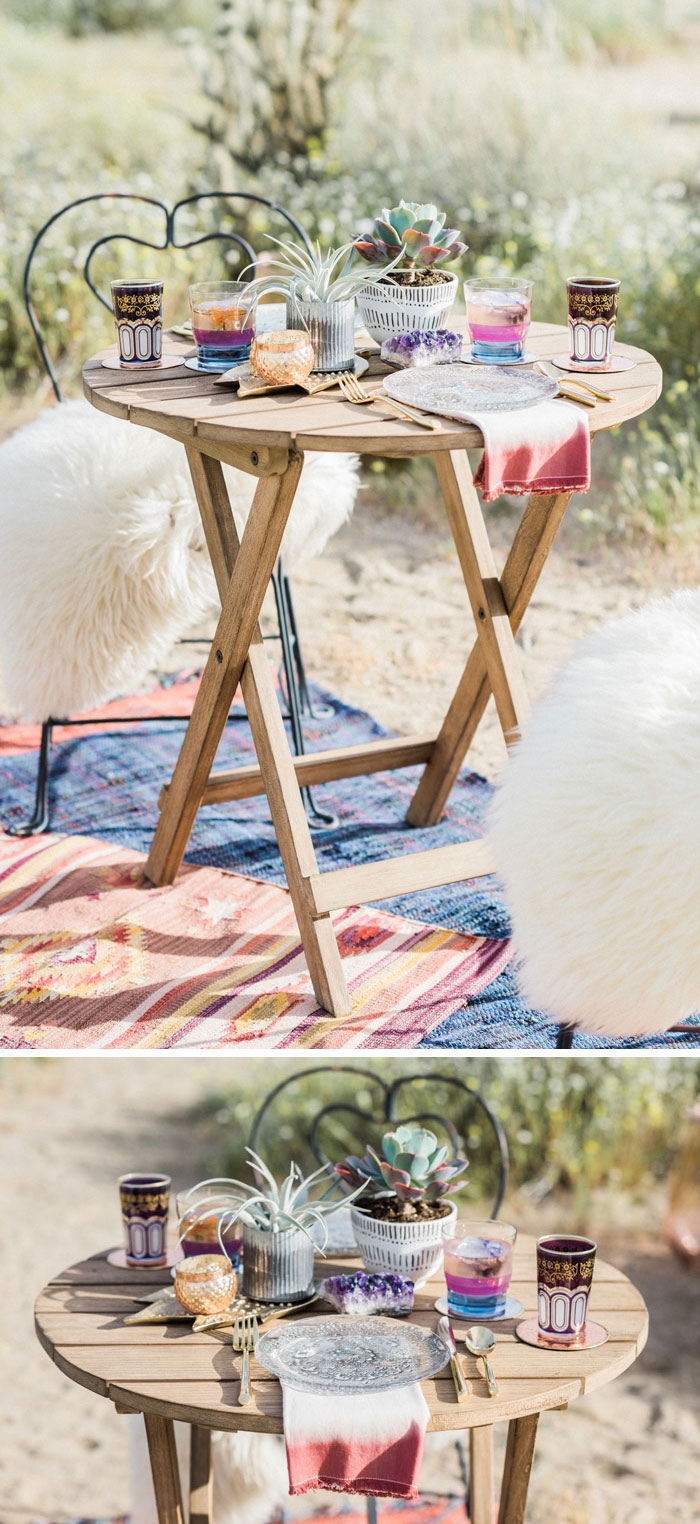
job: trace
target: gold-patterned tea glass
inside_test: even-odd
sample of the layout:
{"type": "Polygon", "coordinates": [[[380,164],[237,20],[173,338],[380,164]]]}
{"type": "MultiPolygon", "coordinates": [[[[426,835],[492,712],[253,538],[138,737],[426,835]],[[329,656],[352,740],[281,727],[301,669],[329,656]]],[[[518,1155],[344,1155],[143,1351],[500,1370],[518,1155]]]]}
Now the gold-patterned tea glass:
{"type": "Polygon", "coordinates": [[[257,335],[251,349],[251,368],[256,375],[269,384],[291,386],[306,381],[314,365],[315,351],[309,335],[305,331],[283,330],[274,330],[257,335]]]}
{"type": "Polygon", "coordinates": [[[167,1227],[171,1178],[163,1174],[128,1174],[119,1179],[119,1187],[126,1261],[129,1266],[163,1266],[167,1261],[167,1227]]]}
{"type": "Polygon", "coordinates": [[[186,1310],[196,1315],[220,1313],[229,1307],[236,1294],[238,1279],[236,1273],[227,1257],[223,1255],[202,1254],[183,1259],[176,1267],[174,1286],[176,1298],[186,1310]]]}

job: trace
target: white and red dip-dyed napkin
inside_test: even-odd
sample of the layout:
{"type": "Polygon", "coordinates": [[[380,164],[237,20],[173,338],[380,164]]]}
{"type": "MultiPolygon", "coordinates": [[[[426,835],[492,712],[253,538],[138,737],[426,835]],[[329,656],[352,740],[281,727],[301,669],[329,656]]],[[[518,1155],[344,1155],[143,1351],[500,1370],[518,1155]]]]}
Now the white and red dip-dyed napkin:
{"type": "Polygon", "coordinates": [[[283,1419],[291,1495],[318,1489],[401,1499],[415,1499],[429,1411],[419,1383],[376,1393],[331,1396],[305,1392],[283,1383],[283,1419]]]}
{"type": "Polygon", "coordinates": [[[539,495],[587,491],[590,485],[590,435],[586,417],[572,404],[559,400],[548,400],[532,406],[494,413],[470,412],[470,418],[482,432],[484,439],[484,453],[474,478],[475,485],[481,489],[483,501],[489,502],[504,494],[522,495],[532,493],[539,495]]]}

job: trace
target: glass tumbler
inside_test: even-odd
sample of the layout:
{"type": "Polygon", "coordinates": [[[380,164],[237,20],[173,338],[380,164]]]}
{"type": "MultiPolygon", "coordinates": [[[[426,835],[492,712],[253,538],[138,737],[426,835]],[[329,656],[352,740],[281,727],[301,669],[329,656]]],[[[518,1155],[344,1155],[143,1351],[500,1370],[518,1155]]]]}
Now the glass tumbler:
{"type": "Polygon", "coordinates": [[[188,288],[194,339],[197,345],[198,368],[205,371],[222,372],[238,362],[249,358],[251,345],[255,335],[255,319],[253,301],[249,284],[241,281],[223,281],[210,283],[199,283],[188,288]]]}
{"type": "Polygon", "coordinates": [[[449,1313],[462,1318],[476,1317],[481,1318],[501,1316],[505,1311],[507,1291],[511,1280],[513,1251],[517,1235],[517,1229],[508,1223],[492,1220],[460,1220],[443,1229],[444,1265],[449,1313]]]}
{"type": "Polygon", "coordinates": [[[530,322],[533,281],[524,278],[495,275],[487,278],[474,278],[463,282],[467,317],[472,347],[472,358],[482,363],[501,363],[517,361],[522,357],[530,322]]]}

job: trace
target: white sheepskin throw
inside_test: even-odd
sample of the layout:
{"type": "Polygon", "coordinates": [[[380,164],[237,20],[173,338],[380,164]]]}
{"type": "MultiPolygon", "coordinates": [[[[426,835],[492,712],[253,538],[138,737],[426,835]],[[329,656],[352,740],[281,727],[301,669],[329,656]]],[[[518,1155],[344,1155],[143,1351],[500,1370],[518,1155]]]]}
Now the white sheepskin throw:
{"type": "MultiPolygon", "coordinates": [[[[212,1435],[212,1463],[213,1479],[212,1524],[265,1524],[288,1499],[288,1479],[283,1440],[274,1436],[243,1432],[236,1433],[218,1432],[212,1435]]],[[[130,1524],[158,1524],[157,1513],[143,1420],[135,1417],[129,1420],[129,1460],[131,1505],[130,1524]]],[[[189,1426],[176,1422],[174,1426],[183,1498],[186,1514],[189,1484],[189,1426]]]]}
{"type": "MultiPolygon", "coordinates": [[[[35,721],[71,715],[138,688],[178,638],[219,607],[216,590],[183,446],[158,433],[99,413],[86,402],[76,400],[49,409],[0,445],[0,711],[9,717],[35,721]]],[[[288,568],[317,555],[353,510],[357,487],[357,458],[332,454],[307,457],[282,547],[288,568]]],[[[236,525],[241,534],[256,484],[255,478],[225,467],[236,525]]]]}
{"type": "Polygon", "coordinates": [[[585,638],[534,710],[523,737],[513,750],[491,811],[490,835],[511,910],[516,954],[522,958],[519,984],[528,1003],[589,1032],[621,1037],[659,1033],[700,1010],[700,590],[679,593],[612,622],[585,638]]]}

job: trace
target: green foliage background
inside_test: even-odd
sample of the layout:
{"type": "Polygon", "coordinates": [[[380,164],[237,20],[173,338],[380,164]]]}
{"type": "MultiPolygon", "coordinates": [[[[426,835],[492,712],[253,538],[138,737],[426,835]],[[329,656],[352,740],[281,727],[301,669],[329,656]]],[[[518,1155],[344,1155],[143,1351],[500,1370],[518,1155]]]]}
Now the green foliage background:
{"type": "MultiPolygon", "coordinates": [[[[693,534],[700,502],[700,113],[688,107],[691,71],[700,68],[700,0],[508,0],[442,0],[438,8],[412,0],[347,0],[347,37],[339,64],[331,69],[328,130],[295,156],[281,142],[260,168],[257,188],[288,205],[322,242],[341,242],[399,197],[437,200],[470,243],[462,274],[516,269],[535,278],[535,317],[565,320],[564,278],[574,270],[618,274],[622,280],[620,335],[655,351],[665,371],[664,399],[646,420],[597,442],[594,488],[578,511],[591,534],[627,538],[643,533],[668,544],[693,534]]],[[[94,190],[133,189],[169,202],[191,189],[235,184],[202,129],[213,109],[206,90],[240,64],[241,36],[229,18],[256,15],[248,0],[144,0],[10,0],[0,21],[0,356],[6,412],[39,404],[46,392],[21,301],[21,273],[31,237],[43,220],[65,201],[94,190]]],[[[108,207],[62,221],[45,245],[37,280],[38,304],[69,390],[76,390],[80,358],[110,335],[109,318],[85,291],[80,274],[85,251],[95,233],[118,225],[108,207]]],[[[243,29],[252,64],[267,23],[264,71],[283,68],[286,32],[314,6],[319,16],[316,63],[323,75],[323,8],[341,0],[260,0],[261,27],[243,29]]],[[[186,258],[158,259],[166,279],[172,317],[183,312],[191,268],[186,258]]],[[[123,262],[124,248],[100,258],[98,273],[104,286],[123,262]]],[[[131,249],[130,268],[142,274],[154,257],[131,249]]],[[[141,230],[139,216],[119,220],[127,232],[141,230]]],[[[250,92],[266,83],[252,72],[250,92]]]]}
{"type": "MultiPolygon", "coordinates": [[[[523,1191],[534,1199],[559,1190],[586,1196],[599,1189],[630,1191],[640,1199],[667,1175],[676,1153],[685,1118],[700,1089],[700,1058],[597,1055],[539,1059],[507,1056],[413,1060],[386,1057],[372,1062],[371,1070],[385,1082],[420,1071],[428,1078],[404,1094],[399,1111],[406,1116],[422,1109],[452,1120],[463,1133],[470,1162],[467,1187],[459,1196],[465,1201],[487,1200],[494,1179],[495,1157],[492,1133],[475,1110],[463,1105],[458,1093],[441,1082],[441,1076],[452,1076],[478,1088],[505,1128],[511,1159],[510,1190],[523,1191]]],[[[257,1111],[274,1085],[294,1074],[299,1077],[275,1102],[259,1140],[259,1148],[274,1171],[283,1171],[291,1155],[310,1167],[313,1158],[302,1142],[322,1107],[330,1104],[370,1111],[380,1094],[376,1079],[361,1072],[371,1066],[353,1061],[350,1076],[325,1063],[321,1073],[309,1073],[314,1064],[282,1060],[264,1066],[253,1062],[230,1068],[226,1079],[202,1109],[217,1124],[211,1156],[212,1173],[240,1175],[245,1168],[245,1147],[257,1111]]],[[[333,1161],[379,1138],[382,1130],[347,1112],[336,1112],[319,1131],[322,1146],[333,1161]]]]}

